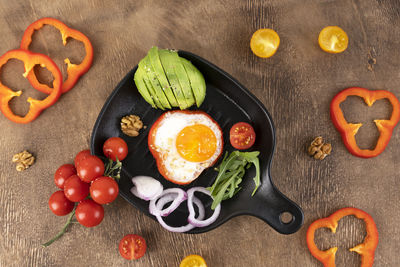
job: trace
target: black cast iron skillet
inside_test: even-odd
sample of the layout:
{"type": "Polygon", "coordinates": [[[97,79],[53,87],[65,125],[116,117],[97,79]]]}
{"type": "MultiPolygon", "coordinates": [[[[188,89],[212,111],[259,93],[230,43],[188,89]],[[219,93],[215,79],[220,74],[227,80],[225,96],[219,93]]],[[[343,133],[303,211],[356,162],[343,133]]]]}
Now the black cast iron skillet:
{"type": "MultiPolygon", "coordinates": [[[[242,121],[248,122],[253,126],[256,133],[256,143],[250,150],[256,150],[261,152],[259,156],[261,172],[261,185],[255,195],[250,197],[255,185],[252,178],[255,174],[254,167],[248,169],[242,182],[242,190],[231,199],[222,202],[222,209],[217,221],[207,227],[193,229],[188,233],[200,233],[209,231],[219,226],[228,220],[239,215],[250,215],[255,216],[266,222],[281,234],[290,234],[296,232],[301,226],[303,222],[303,213],[300,207],[290,200],[277,189],[271,181],[270,168],[275,146],[275,131],[271,117],[261,102],[237,81],[228,74],[214,65],[198,56],[184,51],[179,51],[179,55],[189,60],[201,71],[205,78],[207,87],[206,99],[199,109],[206,112],[219,123],[223,131],[224,139],[224,152],[234,150],[229,141],[229,130],[234,123],[242,121]],[[292,214],[292,219],[286,223],[282,222],[281,215],[286,212],[292,214]]],[[[148,213],[148,202],[137,198],[129,192],[132,186],[131,177],[138,175],[144,175],[151,176],[157,179],[163,184],[164,188],[180,187],[186,190],[191,187],[198,186],[208,187],[212,184],[218,172],[210,168],[202,173],[198,179],[186,186],[179,186],[164,179],[159,173],[154,159],[148,149],[147,138],[150,127],[163,112],[152,108],[149,104],[145,102],[138,92],[133,79],[137,66],[128,73],[111,94],[101,110],[93,130],[91,140],[91,150],[94,155],[102,156],[102,145],[107,138],[114,136],[119,136],[127,142],[129,150],[128,156],[123,162],[122,174],[119,183],[120,195],[130,203],[150,217],[154,219],[156,218],[148,213]],[[138,137],[130,137],[123,134],[120,129],[120,119],[127,114],[138,114],[147,127],[138,137]]],[[[173,226],[179,226],[187,224],[187,208],[183,203],[175,212],[165,218],[166,222],[173,226]]],[[[211,200],[208,196],[198,193],[206,208],[206,216],[210,216],[210,211],[211,200]]]]}

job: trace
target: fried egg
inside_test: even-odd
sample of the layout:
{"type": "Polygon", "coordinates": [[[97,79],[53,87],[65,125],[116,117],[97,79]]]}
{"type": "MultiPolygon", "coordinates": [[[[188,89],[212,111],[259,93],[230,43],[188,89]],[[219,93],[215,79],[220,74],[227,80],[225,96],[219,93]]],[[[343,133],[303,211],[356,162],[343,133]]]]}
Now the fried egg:
{"type": "Polygon", "coordinates": [[[186,184],[190,183],[194,180],[207,168],[211,166],[217,161],[221,154],[223,149],[223,137],[221,129],[217,122],[212,119],[208,114],[202,111],[183,111],[177,110],[173,111],[165,112],[153,125],[149,132],[148,141],[149,148],[153,156],[156,160],[158,169],[162,176],[173,183],[180,184],[186,184]]]}

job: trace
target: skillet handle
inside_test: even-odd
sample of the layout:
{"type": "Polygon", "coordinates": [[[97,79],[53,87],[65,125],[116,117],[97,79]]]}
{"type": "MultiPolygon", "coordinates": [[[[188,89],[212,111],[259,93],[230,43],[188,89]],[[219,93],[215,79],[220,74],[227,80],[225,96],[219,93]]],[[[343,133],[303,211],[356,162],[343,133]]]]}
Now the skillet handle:
{"type": "MultiPolygon", "coordinates": [[[[265,186],[268,187],[261,190],[269,190],[268,194],[256,194],[253,198],[257,196],[257,200],[253,204],[253,215],[259,218],[267,223],[278,232],[282,234],[290,234],[294,233],[300,229],[303,224],[304,219],[304,215],[302,209],[294,202],[289,199],[276,188],[272,183],[272,182],[265,186]]],[[[264,179],[264,181],[270,181],[270,180],[264,179]]]]}

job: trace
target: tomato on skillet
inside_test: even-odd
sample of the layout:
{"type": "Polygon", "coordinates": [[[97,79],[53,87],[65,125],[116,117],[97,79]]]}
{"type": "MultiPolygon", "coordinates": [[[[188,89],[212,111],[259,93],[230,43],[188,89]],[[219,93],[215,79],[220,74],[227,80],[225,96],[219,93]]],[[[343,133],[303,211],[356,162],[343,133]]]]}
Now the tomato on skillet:
{"type": "Polygon", "coordinates": [[[240,122],[233,125],[230,131],[230,142],[233,147],[240,150],[247,149],[253,146],[256,136],[255,132],[252,126],[249,124],[245,122],[240,122]]]}
{"type": "Polygon", "coordinates": [[[116,137],[112,137],[108,139],[104,142],[103,148],[103,152],[106,157],[111,159],[116,162],[116,158],[121,161],[125,159],[128,153],[128,147],[126,143],[122,138],[116,137]]]}
{"type": "Polygon", "coordinates": [[[145,254],[147,246],[144,238],[138,235],[134,234],[128,234],[122,238],[119,244],[119,251],[122,257],[129,260],[135,259],[139,259],[140,258],[145,254]]]}

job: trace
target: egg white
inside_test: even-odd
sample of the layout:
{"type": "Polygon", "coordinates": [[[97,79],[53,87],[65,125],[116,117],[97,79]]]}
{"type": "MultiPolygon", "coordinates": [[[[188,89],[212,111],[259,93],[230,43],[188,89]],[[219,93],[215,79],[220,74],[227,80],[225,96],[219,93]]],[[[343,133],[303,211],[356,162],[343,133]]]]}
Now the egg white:
{"type": "Polygon", "coordinates": [[[180,183],[189,183],[196,179],[201,173],[205,169],[211,166],[214,161],[218,158],[222,151],[223,147],[223,140],[222,133],[218,125],[207,116],[203,114],[195,114],[175,112],[171,112],[166,114],[160,123],[155,134],[154,143],[155,149],[162,154],[162,160],[167,172],[167,176],[180,183]],[[217,141],[216,150],[210,158],[202,162],[191,162],[181,157],[176,147],[176,139],[181,129],[195,124],[201,124],[210,128],[215,135],[217,141]]]}

